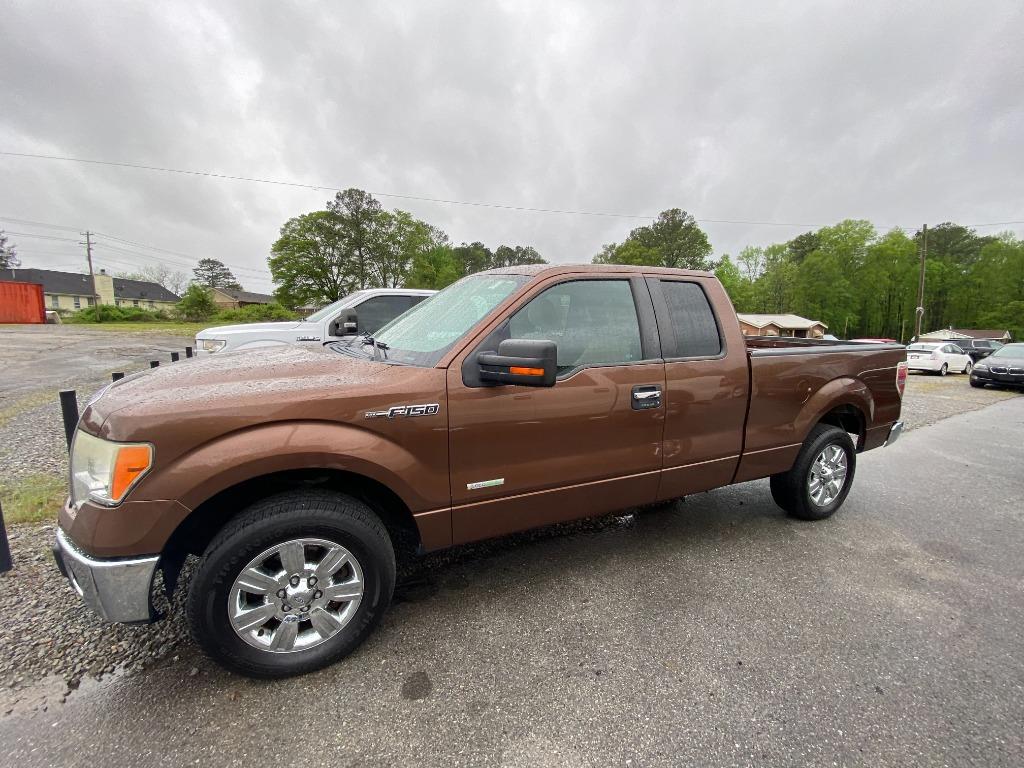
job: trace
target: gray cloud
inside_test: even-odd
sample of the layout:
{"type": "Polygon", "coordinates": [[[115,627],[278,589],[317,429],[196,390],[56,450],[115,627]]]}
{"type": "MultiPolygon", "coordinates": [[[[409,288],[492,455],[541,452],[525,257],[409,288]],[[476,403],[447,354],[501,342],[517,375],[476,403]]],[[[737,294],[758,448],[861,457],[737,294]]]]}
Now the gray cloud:
{"type": "MultiPolygon", "coordinates": [[[[335,7],[270,2],[54,5],[8,2],[0,32],[0,150],[116,160],[433,197],[540,207],[647,214],[678,205],[703,218],[826,223],[862,216],[881,226],[1024,219],[1022,164],[1024,50],[1017,43],[1024,15],[1019,2],[807,5],[752,3],[396,3],[335,7]]],[[[248,287],[269,289],[264,258],[283,220],[322,205],[329,192],[0,156],[0,215],[86,227],[197,256],[214,255],[243,268],[237,274],[248,287]]],[[[589,260],[602,243],[621,239],[637,220],[506,211],[381,198],[445,229],[453,239],[534,244],[551,261],[589,260]]],[[[801,228],[707,223],[717,254],[794,236],[801,228]]],[[[81,258],[76,244],[19,238],[26,264],[56,266],[81,258]]],[[[142,258],[101,247],[96,252],[115,270],[142,258]]],[[[9,230],[46,232],[8,223],[9,230]]]]}

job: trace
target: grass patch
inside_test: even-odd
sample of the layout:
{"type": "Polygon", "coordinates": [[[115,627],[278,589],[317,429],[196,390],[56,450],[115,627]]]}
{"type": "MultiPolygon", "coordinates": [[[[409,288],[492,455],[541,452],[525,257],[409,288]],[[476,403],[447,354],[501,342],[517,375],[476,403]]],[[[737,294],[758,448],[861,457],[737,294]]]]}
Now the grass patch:
{"type": "Polygon", "coordinates": [[[7,524],[28,523],[54,520],[67,495],[67,479],[60,476],[48,474],[35,474],[26,477],[15,483],[0,485],[0,500],[2,500],[4,518],[7,524]]]}
{"type": "Polygon", "coordinates": [[[70,327],[94,329],[111,332],[125,332],[151,334],[168,334],[194,337],[197,332],[212,326],[210,322],[201,323],[178,321],[164,321],[140,322],[117,321],[112,322],[69,324],[70,327]]]}

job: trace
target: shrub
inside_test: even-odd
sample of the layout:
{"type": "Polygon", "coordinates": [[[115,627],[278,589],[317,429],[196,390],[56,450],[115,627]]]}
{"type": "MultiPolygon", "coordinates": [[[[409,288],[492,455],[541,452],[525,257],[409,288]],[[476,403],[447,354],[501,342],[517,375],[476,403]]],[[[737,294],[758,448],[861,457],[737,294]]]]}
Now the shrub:
{"type": "Polygon", "coordinates": [[[211,291],[203,285],[196,283],[192,283],[185,292],[181,300],[176,306],[176,311],[183,320],[196,322],[206,321],[216,313],[216,305],[211,291]]]}
{"type": "MultiPolygon", "coordinates": [[[[99,322],[159,322],[169,320],[168,315],[164,311],[131,306],[123,307],[103,305],[99,307],[100,311],[99,322]]],[[[88,307],[63,317],[64,322],[73,324],[78,323],[97,323],[97,307],[88,307]]]]}
{"type": "Polygon", "coordinates": [[[214,319],[218,322],[229,323],[241,323],[296,320],[299,315],[277,303],[271,303],[264,305],[250,305],[235,309],[227,309],[219,311],[214,319]]]}

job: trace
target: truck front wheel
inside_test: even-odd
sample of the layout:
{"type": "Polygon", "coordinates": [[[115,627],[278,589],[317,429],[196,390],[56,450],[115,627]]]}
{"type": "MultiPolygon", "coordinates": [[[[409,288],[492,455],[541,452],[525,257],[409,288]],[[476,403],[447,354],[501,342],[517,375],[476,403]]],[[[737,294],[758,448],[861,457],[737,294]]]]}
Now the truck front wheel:
{"type": "Polygon", "coordinates": [[[810,433],[804,443],[791,471],[771,476],[770,485],[773,498],[778,506],[794,517],[805,520],[820,520],[829,517],[843,504],[853,482],[856,465],[856,454],[854,444],[848,433],[837,427],[820,423],[810,433]]]}
{"type": "Polygon", "coordinates": [[[370,508],[355,498],[330,491],[306,490],[279,494],[254,504],[229,523],[207,547],[190,588],[186,607],[192,636],[208,655],[229,669],[251,677],[276,678],[306,673],[335,662],[355,649],[379,621],[393,594],[396,569],[394,551],[385,527],[370,508]]]}

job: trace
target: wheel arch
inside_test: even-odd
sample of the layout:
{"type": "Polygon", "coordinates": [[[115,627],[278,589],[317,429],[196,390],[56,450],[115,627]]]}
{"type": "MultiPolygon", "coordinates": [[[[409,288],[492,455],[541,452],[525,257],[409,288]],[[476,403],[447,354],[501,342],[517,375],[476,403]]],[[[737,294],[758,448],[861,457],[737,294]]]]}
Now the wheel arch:
{"type": "Polygon", "coordinates": [[[218,532],[232,519],[256,501],[281,493],[305,488],[328,489],[351,495],[367,504],[381,519],[391,539],[398,558],[408,558],[421,549],[422,536],[412,512],[399,495],[379,480],[355,472],[333,468],[308,467],[278,471],[251,477],[224,488],[198,505],[177,526],[168,539],[161,557],[166,593],[174,592],[184,562],[189,555],[200,555],[218,532]]]}

